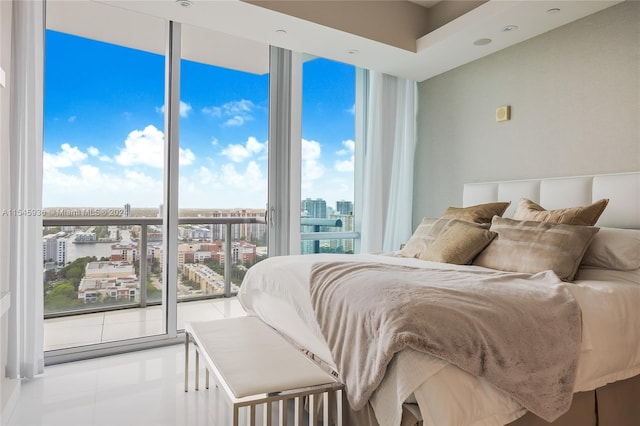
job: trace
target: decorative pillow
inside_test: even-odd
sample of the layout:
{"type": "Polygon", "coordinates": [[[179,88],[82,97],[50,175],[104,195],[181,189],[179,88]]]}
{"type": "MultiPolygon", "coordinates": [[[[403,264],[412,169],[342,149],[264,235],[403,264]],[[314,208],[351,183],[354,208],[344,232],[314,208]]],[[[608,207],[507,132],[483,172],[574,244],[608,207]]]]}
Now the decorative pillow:
{"type": "MultiPolygon", "coordinates": [[[[427,218],[425,217],[400,252],[399,255],[405,257],[410,257],[419,258],[422,253],[435,241],[438,236],[456,222],[460,222],[460,220],[454,219],[442,219],[427,218]]],[[[483,225],[468,223],[470,226],[477,227],[484,229],[488,229],[488,225],[483,225]]]]}
{"type": "Polygon", "coordinates": [[[497,217],[493,219],[490,230],[498,233],[497,237],[474,259],[473,264],[499,270],[516,272],[535,273],[551,269],[561,279],[565,281],[572,281],[582,259],[598,228],[585,226],[557,224],[529,221],[521,221],[497,217]]]}
{"type": "Polygon", "coordinates": [[[512,219],[573,225],[594,226],[608,204],[609,199],[601,199],[588,206],[577,207],[552,210],[546,210],[536,203],[526,198],[521,198],[512,219]]]}
{"type": "Polygon", "coordinates": [[[435,235],[431,235],[430,231],[432,227],[439,219],[430,218],[424,217],[421,222],[405,245],[400,252],[399,255],[405,257],[412,257],[417,258],[424,249],[435,239],[435,235]]]}
{"type": "Polygon", "coordinates": [[[582,260],[582,265],[606,269],[610,269],[626,271],[634,270],[640,268],[640,230],[611,228],[606,228],[602,227],[591,243],[582,260]]]}
{"type": "Polygon", "coordinates": [[[485,248],[497,234],[474,224],[458,220],[452,220],[447,228],[443,229],[434,241],[420,254],[419,258],[423,260],[463,265],[469,264],[477,254],[485,248]]]}
{"type": "Polygon", "coordinates": [[[502,216],[509,206],[511,202],[493,202],[461,208],[457,207],[449,207],[441,217],[445,219],[457,219],[475,223],[490,224],[493,216],[502,216]]]}

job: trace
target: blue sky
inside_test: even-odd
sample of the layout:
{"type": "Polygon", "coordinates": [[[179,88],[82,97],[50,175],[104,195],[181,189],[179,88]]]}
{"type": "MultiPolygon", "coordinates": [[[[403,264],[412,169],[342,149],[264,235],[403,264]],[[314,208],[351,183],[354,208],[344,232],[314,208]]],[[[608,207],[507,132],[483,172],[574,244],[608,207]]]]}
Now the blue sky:
{"type": "MultiPolygon", "coordinates": [[[[63,206],[103,207],[130,204],[134,207],[156,207],[162,203],[163,159],[164,56],[158,55],[54,32],[47,30],[45,73],[45,118],[43,203],[44,207],[63,206]]],[[[268,76],[250,74],[182,60],[180,140],[180,207],[203,208],[264,208],[267,196],[267,160],[268,76]]],[[[333,207],[338,199],[353,200],[353,176],[355,67],[322,59],[305,62],[303,74],[302,172],[302,198],[325,198],[333,207]]]]}

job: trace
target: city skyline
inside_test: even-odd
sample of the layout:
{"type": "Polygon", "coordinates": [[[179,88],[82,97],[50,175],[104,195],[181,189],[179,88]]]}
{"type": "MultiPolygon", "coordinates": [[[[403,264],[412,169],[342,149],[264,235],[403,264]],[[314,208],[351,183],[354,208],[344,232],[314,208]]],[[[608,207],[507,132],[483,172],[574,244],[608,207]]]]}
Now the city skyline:
{"type": "MultiPolygon", "coordinates": [[[[45,110],[45,131],[43,161],[43,207],[116,207],[129,203],[133,206],[153,208],[162,203],[164,124],[164,56],[80,38],[48,30],[46,35],[45,110]]],[[[180,157],[179,208],[265,208],[267,194],[267,161],[268,75],[254,75],[182,60],[180,115],[180,157]]],[[[353,179],[355,70],[352,66],[321,59],[305,62],[303,86],[302,167],[302,198],[325,198],[332,206],[340,199],[353,199],[353,179]]]]}

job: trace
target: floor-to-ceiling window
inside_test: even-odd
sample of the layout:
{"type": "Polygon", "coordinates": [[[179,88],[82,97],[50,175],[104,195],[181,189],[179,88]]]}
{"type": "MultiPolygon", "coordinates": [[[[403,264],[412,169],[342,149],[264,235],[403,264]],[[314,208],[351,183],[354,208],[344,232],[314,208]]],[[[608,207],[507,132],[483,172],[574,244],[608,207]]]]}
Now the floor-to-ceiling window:
{"type": "Polygon", "coordinates": [[[354,238],[312,239],[314,232],[355,232],[354,207],[354,167],[355,139],[355,100],[356,70],[354,66],[322,58],[308,57],[303,66],[302,100],[301,183],[301,253],[354,253],[354,238]]]}
{"type": "MultiPolygon", "coordinates": [[[[78,349],[122,348],[121,339],[146,343],[174,337],[186,319],[200,319],[179,309],[201,300],[235,294],[248,267],[266,257],[270,219],[266,213],[268,179],[273,145],[269,140],[270,83],[269,47],[253,41],[232,39],[214,31],[153,19],[152,31],[135,29],[131,37],[123,36],[127,29],[90,36],[87,24],[75,32],[52,28],[47,32],[45,113],[44,204],[48,211],[43,232],[43,263],[47,271],[45,281],[45,351],[63,350],[61,357],[78,349]],[[79,319],[69,327],[68,318],[79,319]]],[[[298,164],[301,180],[290,201],[304,212],[302,219],[333,220],[334,225],[316,230],[349,232],[353,230],[353,183],[355,67],[327,60],[306,58],[292,74],[304,75],[303,87],[290,88],[297,92],[288,125],[304,129],[302,137],[295,135],[290,159],[298,164]],[[305,199],[323,199],[329,208],[311,218],[305,199]]],[[[353,252],[353,235],[314,242],[320,251],[353,252]]],[[[65,16],[64,25],[74,20],[58,9],[52,16],[65,16]]],[[[301,228],[304,242],[314,231],[301,228]]],[[[294,234],[293,246],[305,248],[294,234]]],[[[87,7],[105,8],[110,6],[88,3],[87,7]]],[[[279,182],[276,193],[288,182],[279,182]]]]}
{"type": "MultiPolygon", "coordinates": [[[[267,228],[264,221],[267,201],[268,133],[268,103],[269,77],[267,64],[268,51],[261,49],[255,54],[239,46],[233,54],[202,52],[190,55],[193,49],[184,49],[180,66],[180,148],[186,154],[180,167],[178,215],[184,220],[179,226],[177,240],[178,302],[236,294],[247,269],[267,256],[267,228]],[[264,59],[264,66],[255,65],[260,59],[264,59]],[[247,61],[246,55],[253,55],[253,60],[247,61]],[[192,223],[186,223],[187,218],[192,218],[192,223]],[[250,67],[243,66],[249,61],[250,67]]],[[[195,38],[209,40],[211,46],[222,36],[218,33],[182,24],[182,47],[190,46],[195,38]]],[[[177,328],[182,328],[183,320],[192,317],[180,315],[177,328]]]]}
{"type": "Polygon", "coordinates": [[[44,307],[45,316],[52,319],[46,323],[45,348],[49,350],[92,343],[159,334],[164,331],[160,313],[151,311],[142,314],[123,310],[106,317],[100,311],[160,301],[162,290],[160,277],[161,265],[151,242],[146,253],[140,251],[141,234],[144,230],[151,241],[161,237],[158,225],[145,225],[144,219],[157,217],[162,200],[163,150],[164,55],[157,54],[47,29],[46,38],[43,180],[43,203],[47,220],[61,220],[43,229],[44,307]],[[57,325],[65,323],[62,317],[86,312],[76,331],[57,325]],[[119,220],[139,218],[141,224],[119,220]]]}

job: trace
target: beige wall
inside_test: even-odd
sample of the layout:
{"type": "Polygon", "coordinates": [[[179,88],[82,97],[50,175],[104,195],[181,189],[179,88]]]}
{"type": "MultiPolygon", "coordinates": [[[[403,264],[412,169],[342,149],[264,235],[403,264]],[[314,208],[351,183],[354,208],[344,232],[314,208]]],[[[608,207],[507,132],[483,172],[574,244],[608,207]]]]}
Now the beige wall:
{"type": "Polygon", "coordinates": [[[640,170],[640,2],[628,1],[420,83],[419,88],[418,135],[414,187],[413,223],[415,227],[423,216],[439,217],[447,205],[461,205],[463,183],[470,182],[608,173],[640,170]],[[512,121],[495,123],[495,109],[502,105],[512,105],[512,121]]]}
{"type": "MultiPolygon", "coordinates": [[[[9,291],[9,275],[6,266],[2,261],[8,259],[9,249],[7,236],[8,232],[8,217],[1,214],[2,210],[9,207],[9,108],[9,82],[11,62],[11,14],[12,6],[10,1],[0,1],[0,66],[6,73],[7,84],[5,88],[0,87],[0,297],[9,291]]],[[[10,401],[15,401],[14,397],[19,388],[17,380],[8,380],[5,376],[5,369],[7,349],[7,333],[8,325],[7,316],[3,316],[0,320],[0,424],[4,424],[11,408],[10,401]]]]}

